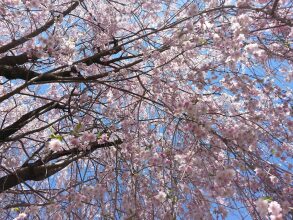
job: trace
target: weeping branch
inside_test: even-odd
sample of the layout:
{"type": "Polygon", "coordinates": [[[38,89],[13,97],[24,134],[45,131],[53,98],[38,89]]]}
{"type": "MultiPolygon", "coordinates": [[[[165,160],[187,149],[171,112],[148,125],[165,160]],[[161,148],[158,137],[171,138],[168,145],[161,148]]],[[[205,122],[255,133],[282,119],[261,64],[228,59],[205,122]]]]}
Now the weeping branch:
{"type": "MultiPolygon", "coordinates": [[[[46,23],[45,24],[29,34],[22,37],[16,40],[13,40],[9,43],[0,47],[0,54],[8,51],[15,48],[29,40],[47,30],[54,24],[56,19],[54,17],[46,23]]],[[[64,17],[69,14],[78,6],[80,1],[75,1],[68,9],[61,13],[63,16],[64,17]]]]}
{"type": "Polygon", "coordinates": [[[32,163],[27,163],[17,169],[13,172],[6,170],[8,174],[0,178],[0,193],[4,192],[9,189],[27,181],[40,181],[45,179],[53,175],[66,167],[73,162],[78,160],[78,159],[86,156],[98,149],[104,148],[112,146],[117,146],[123,143],[120,139],[115,141],[101,144],[95,142],[90,144],[91,148],[85,151],[82,151],[77,148],[62,151],[53,153],[52,152],[47,155],[42,159],[36,161],[32,163]],[[58,159],[62,162],[53,162],[58,159]],[[64,156],[66,157],[61,160],[64,156]]]}
{"type": "Polygon", "coordinates": [[[5,141],[5,139],[6,139],[13,134],[18,131],[32,120],[39,116],[40,115],[45,113],[55,108],[63,109],[66,107],[62,106],[56,102],[51,102],[47,104],[36,109],[25,114],[21,117],[15,122],[9,126],[5,128],[0,130],[0,142],[5,141]]]}

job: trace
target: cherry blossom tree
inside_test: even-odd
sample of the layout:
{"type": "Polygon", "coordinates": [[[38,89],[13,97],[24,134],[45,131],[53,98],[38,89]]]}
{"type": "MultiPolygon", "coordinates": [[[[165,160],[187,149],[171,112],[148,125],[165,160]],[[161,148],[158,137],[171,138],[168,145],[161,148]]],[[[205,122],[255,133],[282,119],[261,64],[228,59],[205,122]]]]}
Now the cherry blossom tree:
{"type": "Polygon", "coordinates": [[[289,0],[122,0],[0,0],[0,201],[0,219],[208,219],[224,219],[233,214],[239,219],[291,219],[293,210],[292,167],[292,102],[293,52],[292,48],[293,30],[293,2],[289,0]]]}

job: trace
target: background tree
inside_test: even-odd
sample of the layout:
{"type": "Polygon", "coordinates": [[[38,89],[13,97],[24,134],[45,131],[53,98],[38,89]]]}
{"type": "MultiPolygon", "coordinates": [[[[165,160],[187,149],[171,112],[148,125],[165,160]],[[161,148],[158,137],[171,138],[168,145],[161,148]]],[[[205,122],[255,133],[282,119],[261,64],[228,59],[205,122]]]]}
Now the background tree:
{"type": "Polygon", "coordinates": [[[264,219],[283,219],[292,217],[292,94],[290,88],[293,72],[292,30],[293,2],[289,0],[241,0],[237,1],[213,0],[126,0],[122,1],[102,0],[0,0],[0,7],[0,179],[1,219],[211,219],[226,218],[228,213],[239,214],[233,218],[264,219]]]}

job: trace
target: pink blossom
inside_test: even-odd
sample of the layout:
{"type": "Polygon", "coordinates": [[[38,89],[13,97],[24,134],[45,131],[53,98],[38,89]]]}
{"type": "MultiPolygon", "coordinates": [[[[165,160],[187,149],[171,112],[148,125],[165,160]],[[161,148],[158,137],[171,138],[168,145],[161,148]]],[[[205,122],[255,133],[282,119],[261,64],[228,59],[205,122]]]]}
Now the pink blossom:
{"type": "Polygon", "coordinates": [[[273,175],[272,176],[271,174],[270,179],[273,184],[279,183],[277,182],[279,181],[277,177],[273,175]]]}
{"type": "Polygon", "coordinates": [[[27,214],[25,213],[21,213],[15,218],[13,219],[16,220],[25,220],[27,216],[27,214]]]}
{"type": "Polygon", "coordinates": [[[270,215],[270,219],[273,220],[283,220],[283,218],[282,214],[278,214],[280,215],[270,215]]]}
{"type": "Polygon", "coordinates": [[[109,138],[108,134],[104,133],[105,134],[102,134],[98,141],[99,144],[102,144],[107,142],[109,138]]]}
{"type": "Polygon", "coordinates": [[[164,202],[167,196],[167,194],[165,192],[161,191],[154,197],[159,201],[162,202],[164,202]]]}
{"type": "Polygon", "coordinates": [[[197,10],[197,8],[195,4],[191,4],[188,9],[188,16],[194,16],[196,14],[197,10]]]}
{"type": "Polygon", "coordinates": [[[263,172],[261,168],[257,168],[254,170],[257,176],[261,177],[263,174],[263,172]]]}
{"type": "Polygon", "coordinates": [[[259,213],[261,217],[265,217],[268,213],[268,201],[260,198],[254,203],[256,204],[256,208],[259,213]]]}
{"type": "Polygon", "coordinates": [[[273,202],[270,202],[268,210],[271,214],[271,215],[275,216],[279,216],[282,210],[282,209],[279,203],[275,201],[271,201],[273,202]]]}
{"type": "Polygon", "coordinates": [[[235,172],[233,169],[225,169],[227,170],[220,171],[216,174],[215,181],[216,183],[220,185],[230,183],[233,179],[234,178],[236,173],[235,172]]]}
{"type": "Polygon", "coordinates": [[[268,0],[258,0],[259,3],[263,4],[268,2],[268,0]]]}
{"type": "Polygon", "coordinates": [[[92,133],[86,132],[85,132],[82,137],[82,139],[83,141],[94,142],[96,141],[96,135],[92,133]]]}
{"type": "Polygon", "coordinates": [[[12,158],[9,157],[9,158],[3,160],[3,164],[7,167],[9,168],[16,167],[18,166],[19,162],[17,159],[17,158],[14,157],[12,158]]]}
{"type": "Polygon", "coordinates": [[[71,144],[75,146],[78,146],[80,142],[81,141],[77,138],[71,138],[70,141],[71,144]]]}
{"type": "Polygon", "coordinates": [[[63,149],[62,146],[63,148],[63,144],[60,140],[56,139],[52,139],[49,143],[49,145],[48,145],[50,150],[55,151],[59,151],[63,149]]]}
{"type": "Polygon", "coordinates": [[[20,206],[19,210],[30,214],[24,218],[35,218],[38,214],[42,219],[74,218],[91,219],[100,218],[167,219],[176,218],[209,220],[215,218],[226,218],[234,208],[244,208],[250,219],[254,217],[273,220],[285,218],[291,206],[292,184],[292,130],[291,110],[292,91],[290,82],[293,78],[291,39],[293,32],[290,22],[292,8],[288,0],[212,0],[208,1],[148,0],[139,1],[135,0],[112,1],[98,0],[79,1],[57,0],[2,0],[0,4],[0,143],[0,196],[1,206],[0,219],[19,214],[3,208],[8,205],[31,203],[37,210],[20,206]],[[276,202],[256,198],[263,195],[271,196],[276,202]],[[27,173],[28,168],[39,172],[27,173]]]}

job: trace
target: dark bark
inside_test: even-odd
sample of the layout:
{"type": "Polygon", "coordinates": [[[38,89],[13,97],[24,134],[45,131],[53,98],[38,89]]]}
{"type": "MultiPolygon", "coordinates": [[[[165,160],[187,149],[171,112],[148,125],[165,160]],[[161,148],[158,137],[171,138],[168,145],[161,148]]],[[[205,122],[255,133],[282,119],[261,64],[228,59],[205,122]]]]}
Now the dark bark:
{"type": "Polygon", "coordinates": [[[16,66],[12,66],[5,65],[1,66],[0,67],[0,76],[3,76],[9,80],[16,79],[30,80],[31,79],[40,75],[40,74],[37,73],[31,70],[28,70],[24,68],[16,66]]]}
{"type": "MultiPolygon", "coordinates": [[[[16,40],[14,40],[7,44],[1,47],[0,48],[0,54],[8,51],[15,48],[29,40],[34,37],[49,29],[54,23],[55,22],[55,18],[53,18],[50,20],[45,24],[31,33],[16,40]]],[[[64,16],[68,15],[71,12],[79,5],[79,1],[75,1],[68,9],[61,13],[64,16]]]]}
{"type": "Polygon", "coordinates": [[[53,81],[58,79],[61,77],[71,77],[72,70],[68,70],[56,73],[57,74],[42,74],[42,75],[34,71],[26,69],[22,67],[16,66],[10,66],[6,65],[2,66],[0,64],[0,76],[3,76],[9,80],[16,79],[20,79],[25,80],[27,81],[32,79],[41,75],[42,76],[35,80],[35,82],[42,82],[53,81]]]}
{"type": "Polygon", "coordinates": [[[3,141],[10,136],[21,129],[23,127],[32,119],[44,113],[49,111],[54,108],[59,108],[63,109],[66,108],[62,106],[55,102],[51,102],[34,110],[25,114],[22,116],[15,122],[9,126],[1,130],[0,131],[0,141],[3,141]]]}
{"type": "Polygon", "coordinates": [[[123,142],[120,140],[115,140],[117,141],[104,143],[105,144],[92,143],[90,150],[85,151],[81,151],[76,148],[59,152],[56,152],[45,157],[45,160],[38,160],[32,163],[28,163],[19,168],[15,172],[11,172],[4,176],[0,178],[0,193],[4,192],[11,188],[27,181],[40,181],[45,179],[51,176],[68,166],[72,162],[77,160],[81,157],[87,156],[94,151],[98,149],[113,146],[117,146],[123,142]],[[46,164],[50,161],[66,156],[68,156],[63,163],[56,164],[53,162],[50,164],[46,164]]]}
{"type": "Polygon", "coordinates": [[[24,64],[30,60],[37,60],[37,57],[28,58],[30,57],[26,54],[28,53],[22,53],[22,54],[14,56],[6,56],[0,59],[0,65],[4,65],[13,66],[20,65],[24,64]]]}

